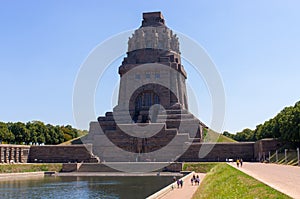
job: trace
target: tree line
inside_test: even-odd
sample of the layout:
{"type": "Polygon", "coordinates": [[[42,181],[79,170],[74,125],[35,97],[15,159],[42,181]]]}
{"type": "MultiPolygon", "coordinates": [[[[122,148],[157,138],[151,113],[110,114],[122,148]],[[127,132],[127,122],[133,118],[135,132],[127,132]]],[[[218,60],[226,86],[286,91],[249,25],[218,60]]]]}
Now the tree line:
{"type": "Polygon", "coordinates": [[[293,106],[286,107],[273,118],[267,121],[262,124],[257,125],[254,130],[247,128],[242,131],[235,134],[232,134],[226,131],[222,134],[238,141],[256,141],[265,138],[277,138],[283,141],[291,142],[300,145],[300,101],[293,106]]]}
{"type": "Polygon", "coordinates": [[[40,121],[33,121],[25,123],[19,122],[7,122],[9,123],[0,122],[0,143],[17,144],[33,144],[31,145],[40,144],[53,144],[51,145],[59,144],[66,141],[70,140],[88,132],[84,131],[73,128],[71,125],[62,126],[56,125],[56,126],[49,124],[45,124],[40,121]]]}

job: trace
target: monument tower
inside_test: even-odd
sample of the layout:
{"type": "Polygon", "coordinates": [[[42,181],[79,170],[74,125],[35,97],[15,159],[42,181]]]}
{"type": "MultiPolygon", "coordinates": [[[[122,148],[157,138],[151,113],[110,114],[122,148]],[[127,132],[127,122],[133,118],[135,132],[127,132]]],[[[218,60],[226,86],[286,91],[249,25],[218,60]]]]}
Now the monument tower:
{"type": "Polygon", "coordinates": [[[187,150],[192,143],[201,142],[203,138],[202,130],[205,125],[193,115],[189,112],[188,107],[186,84],[187,75],[181,62],[179,43],[178,37],[166,25],[163,15],[159,12],[151,12],[147,13],[143,13],[143,18],[142,25],[135,31],[128,41],[128,48],[127,55],[123,60],[119,68],[120,82],[118,101],[117,105],[112,112],[107,112],[104,116],[100,116],[97,122],[91,122],[89,134],[81,140],[85,143],[93,143],[93,152],[103,161],[111,162],[116,161],[176,161],[187,150]]]}

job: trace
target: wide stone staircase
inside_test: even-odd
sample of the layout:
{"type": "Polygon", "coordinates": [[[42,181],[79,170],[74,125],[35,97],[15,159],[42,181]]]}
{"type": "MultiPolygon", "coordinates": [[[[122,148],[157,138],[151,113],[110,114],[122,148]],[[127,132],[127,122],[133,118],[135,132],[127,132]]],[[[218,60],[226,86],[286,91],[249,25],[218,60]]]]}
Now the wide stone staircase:
{"type": "Polygon", "coordinates": [[[186,110],[174,109],[176,110],[167,110],[159,112],[156,117],[156,121],[149,121],[149,123],[134,123],[124,116],[124,112],[117,113],[107,112],[105,117],[99,117],[97,122],[91,122],[89,134],[85,137],[81,139],[83,143],[93,143],[93,153],[100,157],[101,161],[112,162],[140,162],[144,161],[149,162],[159,162],[174,161],[180,157],[189,147],[194,142],[200,142],[202,137],[202,130],[199,120],[186,110]]]}

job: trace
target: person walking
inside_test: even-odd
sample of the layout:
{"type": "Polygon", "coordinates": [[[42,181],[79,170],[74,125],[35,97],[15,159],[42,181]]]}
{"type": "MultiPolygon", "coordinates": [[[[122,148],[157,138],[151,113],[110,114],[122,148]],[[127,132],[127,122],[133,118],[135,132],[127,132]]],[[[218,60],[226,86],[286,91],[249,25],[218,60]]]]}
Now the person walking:
{"type": "Polygon", "coordinates": [[[198,175],[196,177],[196,182],[198,186],[200,183],[200,179],[198,175]]]}
{"type": "Polygon", "coordinates": [[[239,163],[240,163],[238,158],[236,161],[237,167],[239,167],[239,163]]]}
{"type": "Polygon", "coordinates": [[[243,165],[243,161],[241,157],[240,162],[240,167],[244,166],[243,165]]]}
{"type": "Polygon", "coordinates": [[[191,184],[193,187],[194,180],[195,179],[191,178],[191,184]]]}
{"type": "Polygon", "coordinates": [[[183,185],[183,180],[181,178],[180,182],[180,186],[182,189],[183,185]]]}
{"type": "Polygon", "coordinates": [[[177,183],[177,188],[181,187],[180,186],[180,180],[178,178],[177,183]]]}

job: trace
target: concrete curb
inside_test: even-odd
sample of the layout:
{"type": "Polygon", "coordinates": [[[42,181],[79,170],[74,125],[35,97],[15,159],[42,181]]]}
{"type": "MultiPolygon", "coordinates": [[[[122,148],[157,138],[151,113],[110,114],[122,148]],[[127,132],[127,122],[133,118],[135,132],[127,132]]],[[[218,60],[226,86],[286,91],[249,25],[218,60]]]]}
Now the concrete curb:
{"type": "Polygon", "coordinates": [[[65,172],[59,172],[61,173],[57,173],[56,176],[109,176],[113,177],[118,176],[122,177],[123,176],[168,176],[172,177],[174,176],[179,177],[177,176],[182,177],[182,174],[178,173],[164,172],[141,173],[133,173],[115,172],[69,172],[63,173],[65,172]]]}
{"type": "Polygon", "coordinates": [[[16,179],[25,178],[40,177],[44,177],[45,173],[46,172],[26,172],[22,173],[1,173],[0,176],[0,180],[16,179]]]}

